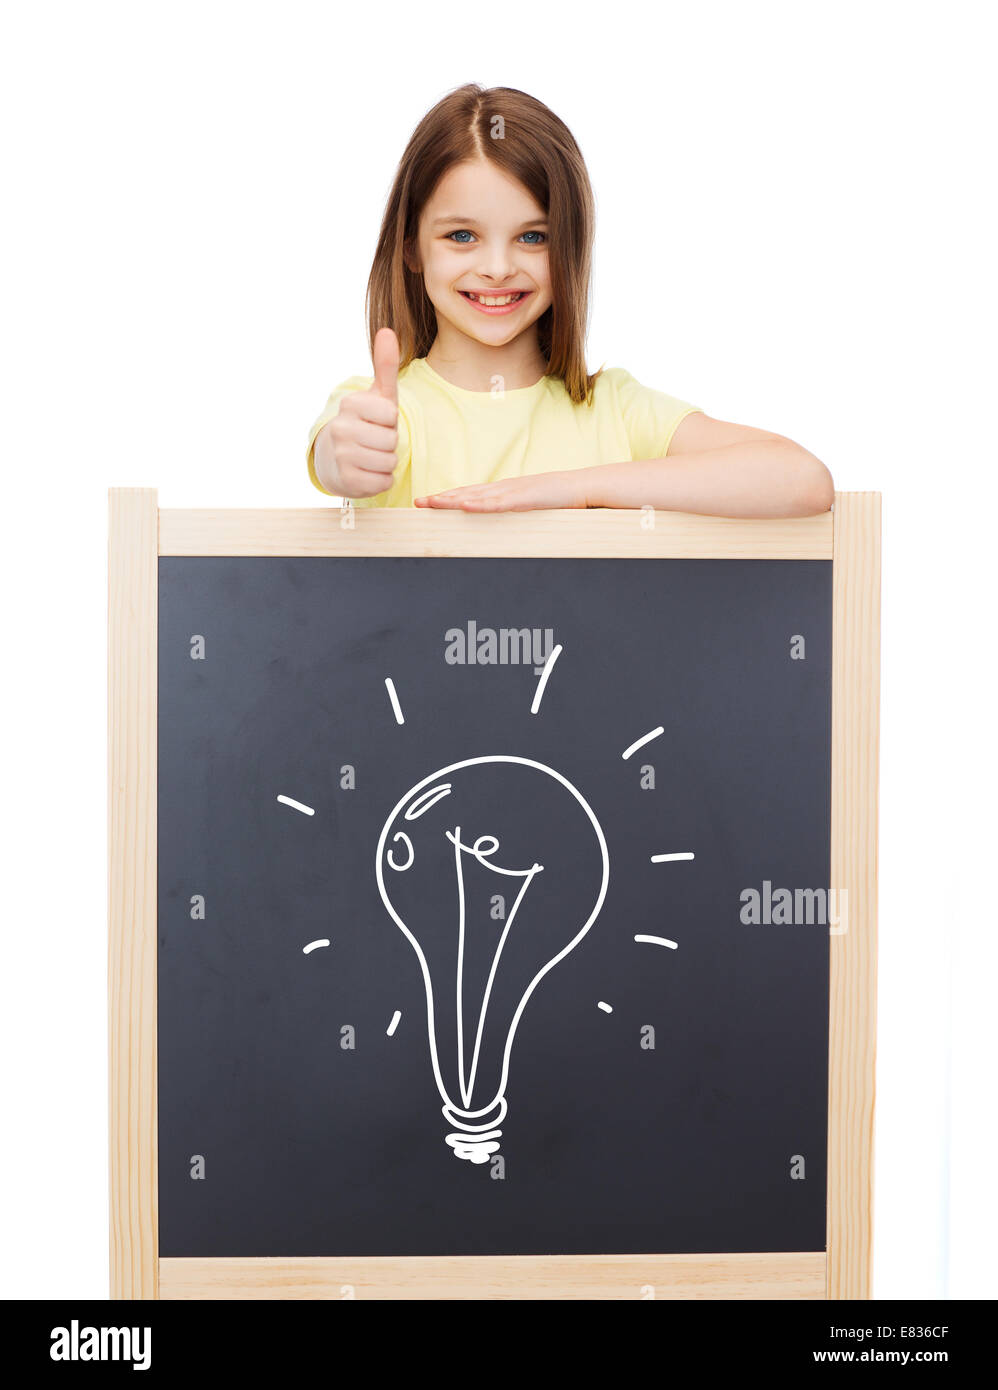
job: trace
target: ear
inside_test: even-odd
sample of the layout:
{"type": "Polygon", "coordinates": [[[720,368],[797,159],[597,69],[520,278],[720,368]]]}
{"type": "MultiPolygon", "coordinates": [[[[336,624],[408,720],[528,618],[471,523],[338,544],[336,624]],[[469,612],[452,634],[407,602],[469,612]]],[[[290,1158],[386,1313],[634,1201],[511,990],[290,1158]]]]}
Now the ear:
{"type": "Polygon", "coordinates": [[[418,257],[415,253],[412,241],[408,239],[403,243],[403,259],[404,263],[409,270],[415,273],[419,273],[421,269],[418,257]]]}

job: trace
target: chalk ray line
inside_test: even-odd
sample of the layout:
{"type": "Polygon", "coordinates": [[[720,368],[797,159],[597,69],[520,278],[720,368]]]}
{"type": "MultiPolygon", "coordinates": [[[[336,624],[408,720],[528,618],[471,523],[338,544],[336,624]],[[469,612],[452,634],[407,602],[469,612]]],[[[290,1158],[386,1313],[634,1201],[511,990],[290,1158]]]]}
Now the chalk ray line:
{"type": "Polygon", "coordinates": [[[664,733],[664,726],[659,726],[654,729],[637,740],[628,747],[621,755],[624,760],[628,759],[637,750],[646,744],[664,733]]]}
{"type": "Polygon", "coordinates": [[[538,712],[545,687],[555,663],[563,648],[559,643],[553,649],[546,661],[531,704],[530,711],[533,715],[538,712]]]}
{"type": "Polygon", "coordinates": [[[396,721],[400,725],[404,725],[404,717],[402,713],[399,701],[392,678],[386,676],[385,681],[385,685],[389,695],[396,721]]]}

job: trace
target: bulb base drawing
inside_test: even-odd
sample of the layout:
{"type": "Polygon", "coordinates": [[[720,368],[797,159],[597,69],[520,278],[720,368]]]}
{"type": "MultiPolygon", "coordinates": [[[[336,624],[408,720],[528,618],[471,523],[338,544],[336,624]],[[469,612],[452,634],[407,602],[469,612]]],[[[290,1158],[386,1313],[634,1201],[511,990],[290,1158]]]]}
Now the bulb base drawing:
{"type": "Polygon", "coordinates": [[[456,1131],[445,1135],[445,1142],[452,1150],[455,1157],[477,1164],[484,1163],[499,1150],[502,1131],[497,1127],[503,1120],[507,1112],[506,1098],[502,1098],[480,1111],[466,1111],[450,1104],[442,1106],[442,1113],[447,1122],[457,1127],[456,1131]]]}
{"type": "Polygon", "coordinates": [[[469,1161],[477,1165],[487,1162],[491,1156],[499,1150],[502,1130],[492,1130],[479,1135],[466,1132],[455,1132],[445,1136],[445,1143],[451,1147],[455,1157],[469,1161]]]}

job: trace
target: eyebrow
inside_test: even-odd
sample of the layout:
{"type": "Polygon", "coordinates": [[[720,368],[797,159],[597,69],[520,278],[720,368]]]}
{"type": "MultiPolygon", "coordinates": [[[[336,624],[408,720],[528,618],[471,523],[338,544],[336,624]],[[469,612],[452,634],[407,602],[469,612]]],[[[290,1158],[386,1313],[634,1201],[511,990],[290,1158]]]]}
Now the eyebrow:
{"type": "MultiPolygon", "coordinates": [[[[431,225],[435,227],[453,223],[460,223],[464,225],[479,225],[476,218],[468,216],[454,214],[456,215],[446,215],[435,219],[431,225]]],[[[539,225],[549,225],[546,215],[523,222],[516,230],[520,230],[539,225]]]]}

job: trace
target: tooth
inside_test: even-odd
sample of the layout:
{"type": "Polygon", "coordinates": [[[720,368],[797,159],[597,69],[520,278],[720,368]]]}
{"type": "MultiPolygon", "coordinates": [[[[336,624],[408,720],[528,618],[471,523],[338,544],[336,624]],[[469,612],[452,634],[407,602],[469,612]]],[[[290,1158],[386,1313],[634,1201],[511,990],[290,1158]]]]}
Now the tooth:
{"type": "Polygon", "coordinates": [[[506,305],[515,301],[522,292],[515,292],[502,296],[491,296],[477,295],[472,292],[467,292],[469,297],[474,301],[489,307],[498,307],[506,305]]]}

